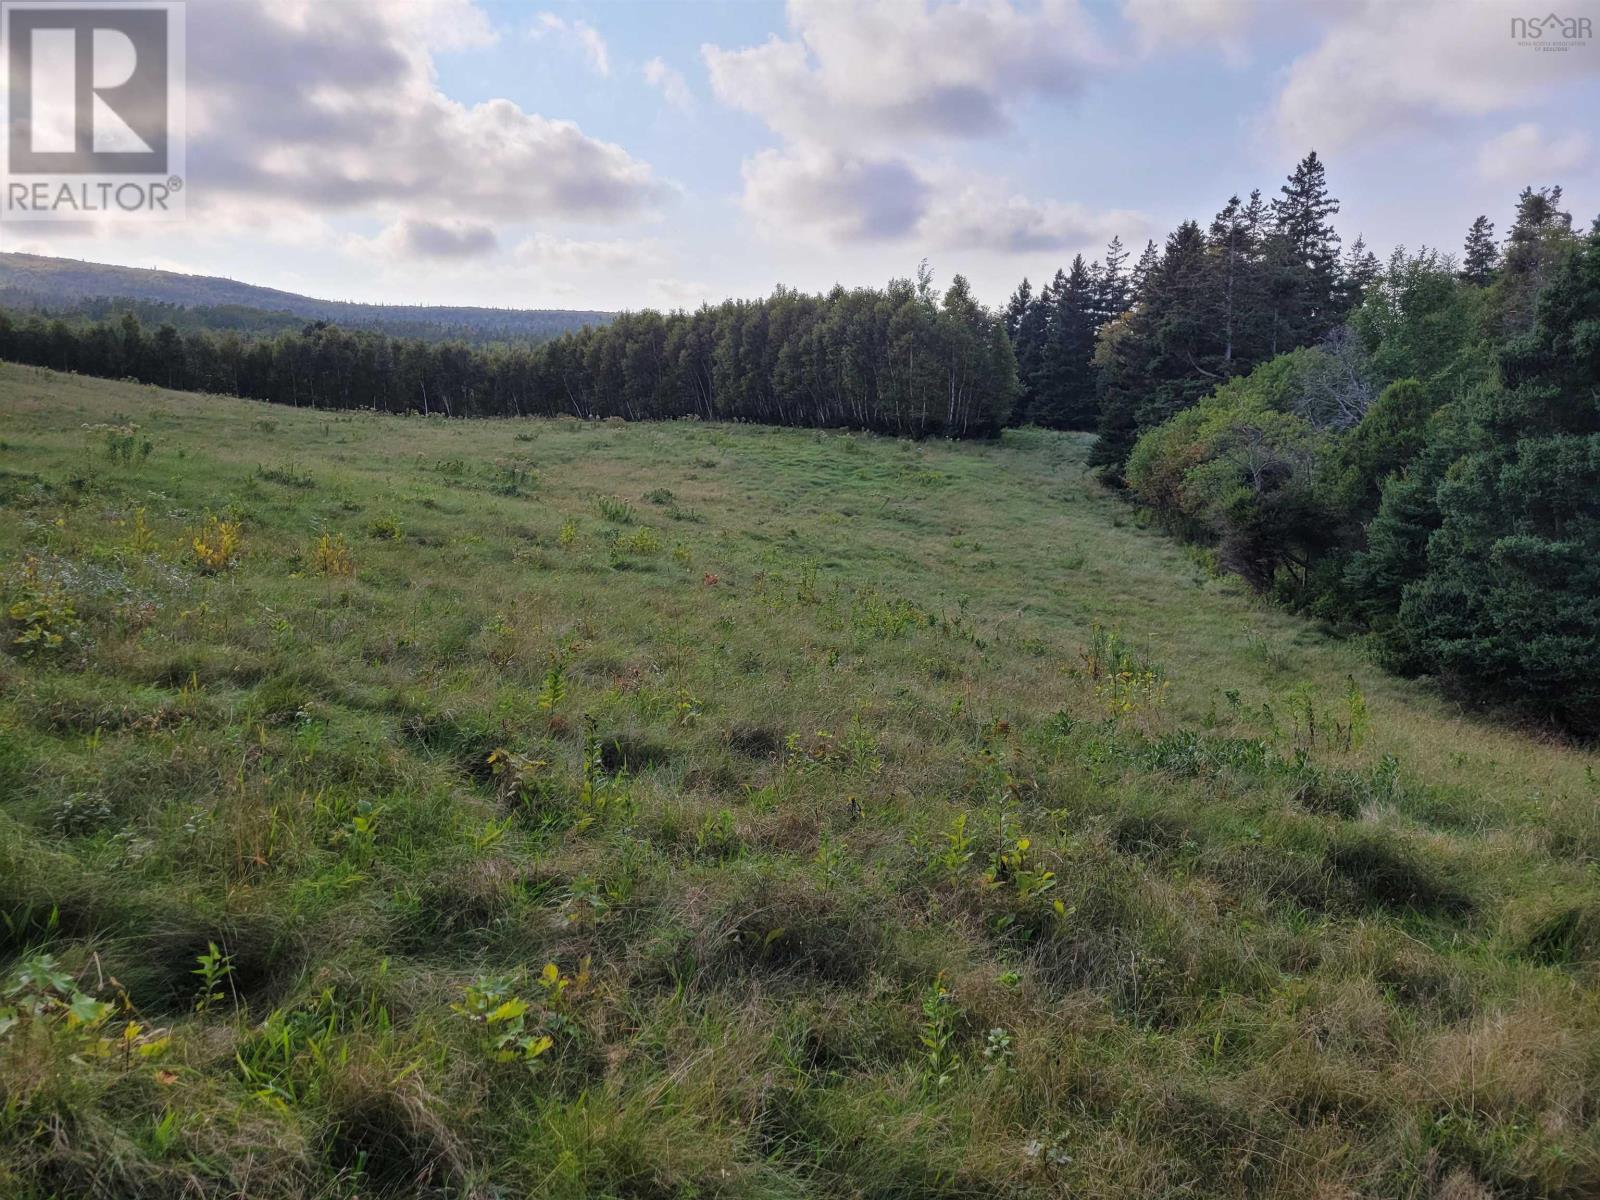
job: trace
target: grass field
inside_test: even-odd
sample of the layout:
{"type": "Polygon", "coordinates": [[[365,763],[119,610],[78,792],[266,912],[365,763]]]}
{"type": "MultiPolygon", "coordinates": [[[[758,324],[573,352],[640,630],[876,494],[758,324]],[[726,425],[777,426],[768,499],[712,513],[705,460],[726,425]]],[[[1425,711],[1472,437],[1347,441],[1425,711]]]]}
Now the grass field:
{"type": "Polygon", "coordinates": [[[1091,481],[1082,437],[1014,431],[996,445],[949,445],[750,427],[422,420],[286,409],[0,366],[0,567],[10,619],[0,681],[0,1195],[10,1197],[1294,1197],[1581,1197],[1600,1191],[1600,757],[1463,716],[1425,687],[1383,675],[1360,652],[1218,579],[1091,481]]]}

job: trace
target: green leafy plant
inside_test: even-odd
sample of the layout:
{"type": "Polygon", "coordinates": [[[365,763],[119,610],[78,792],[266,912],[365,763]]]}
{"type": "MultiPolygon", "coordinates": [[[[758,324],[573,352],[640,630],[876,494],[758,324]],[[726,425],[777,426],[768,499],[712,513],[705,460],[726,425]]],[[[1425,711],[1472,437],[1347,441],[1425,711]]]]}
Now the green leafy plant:
{"type": "Polygon", "coordinates": [[[207,951],[197,957],[197,967],[191,972],[201,980],[194,1005],[195,1013],[208,1013],[213,1006],[222,1002],[226,998],[221,986],[226,982],[231,982],[230,977],[234,974],[233,956],[220,950],[215,942],[209,942],[207,951]]]}
{"type": "Polygon", "coordinates": [[[201,528],[191,536],[191,547],[196,563],[204,573],[214,574],[222,572],[233,566],[239,558],[243,548],[242,526],[236,521],[223,519],[209,515],[201,528]]]}
{"type": "Polygon", "coordinates": [[[552,1036],[529,1028],[530,1001],[514,993],[512,981],[503,977],[478,979],[466,987],[462,1001],[451,1004],[452,1011],[478,1028],[481,1048],[495,1062],[520,1062],[529,1070],[539,1069],[541,1058],[555,1045],[552,1036]]]}
{"type": "MultiPolygon", "coordinates": [[[[111,1062],[126,1070],[163,1055],[170,1046],[170,1036],[165,1029],[153,1029],[136,1020],[126,1019],[114,1034],[108,1029],[119,1003],[97,997],[46,953],[27,957],[13,971],[0,994],[0,1045],[7,1039],[32,1035],[64,1040],[71,1061],[78,1066],[92,1060],[111,1062]]],[[[125,1010],[129,1007],[124,995],[120,1001],[125,1010]]]]}
{"type": "Polygon", "coordinates": [[[986,1068],[993,1073],[1007,1074],[1011,1071],[1014,1057],[1014,1043],[1011,1033],[1002,1027],[993,1027],[986,1032],[984,1048],[982,1054],[986,1068]]]}
{"type": "Polygon", "coordinates": [[[376,540],[399,541],[404,538],[404,529],[398,518],[390,514],[382,514],[369,520],[366,527],[367,535],[376,540]]]}
{"type": "Polygon", "coordinates": [[[318,574],[329,577],[349,577],[355,574],[355,564],[353,556],[343,534],[331,534],[323,532],[312,547],[311,560],[313,568],[318,574]]]}
{"type": "Polygon", "coordinates": [[[564,663],[558,659],[551,663],[544,675],[537,701],[540,711],[553,712],[565,698],[567,692],[564,663]]]}
{"type": "Polygon", "coordinates": [[[11,642],[20,656],[30,656],[43,652],[59,652],[77,638],[82,626],[71,597],[60,582],[46,575],[38,559],[31,556],[24,561],[20,574],[12,588],[15,598],[6,609],[12,632],[11,642]]]}
{"type": "Polygon", "coordinates": [[[942,1088],[952,1081],[961,1061],[955,1049],[957,1026],[961,1014],[953,995],[946,986],[941,975],[934,980],[923,993],[920,1004],[922,1020],[919,1030],[919,1040],[924,1050],[924,1068],[927,1079],[935,1088],[942,1088]]]}
{"type": "Polygon", "coordinates": [[[636,518],[636,512],[630,503],[608,496],[599,496],[594,503],[598,513],[604,520],[621,525],[632,524],[636,518]]]}
{"type": "Polygon", "coordinates": [[[935,860],[936,866],[949,878],[953,880],[960,876],[970,862],[973,856],[971,835],[967,831],[969,817],[965,811],[952,818],[947,829],[941,833],[943,848],[935,860]]]}
{"type": "Polygon", "coordinates": [[[1020,837],[1007,849],[1004,844],[996,853],[990,881],[999,885],[1009,881],[1015,889],[1019,900],[1025,904],[1053,889],[1057,883],[1054,872],[1042,869],[1035,865],[1031,857],[1032,841],[1026,837],[1020,837]]]}

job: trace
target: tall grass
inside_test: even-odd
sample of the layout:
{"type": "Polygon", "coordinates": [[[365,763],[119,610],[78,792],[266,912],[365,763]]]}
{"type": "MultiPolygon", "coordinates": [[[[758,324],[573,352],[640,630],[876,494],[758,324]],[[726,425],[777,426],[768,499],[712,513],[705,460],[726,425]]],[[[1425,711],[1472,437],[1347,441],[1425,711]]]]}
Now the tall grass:
{"type": "Polygon", "coordinates": [[[1600,1193],[1600,763],[1593,754],[1476,721],[1202,569],[1158,536],[1126,525],[1084,472],[1082,438],[1024,432],[993,446],[951,446],[752,427],[435,421],[274,409],[233,402],[0,366],[0,614],[0,1196],[975,1197],[979,1196],[1576,1197],[1600,1193]],[[137,424],[150,453],[84,458],[84,423],[137,424]],[[506,486],[500,463],[529,430],[538,486],[506,486]],[[672,548],[621,495],[672,517],[672,548]]]}

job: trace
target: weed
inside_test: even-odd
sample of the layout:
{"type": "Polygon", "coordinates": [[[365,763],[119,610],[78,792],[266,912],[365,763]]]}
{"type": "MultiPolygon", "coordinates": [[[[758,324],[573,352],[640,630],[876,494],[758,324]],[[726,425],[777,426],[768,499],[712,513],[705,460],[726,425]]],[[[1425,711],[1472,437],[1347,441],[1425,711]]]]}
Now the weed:
{"type": "Polygon", "coordinates": [[[129,547],[136,554],[148,554],[154,550],[156,543],[156,537],[148,522],[147,511],[143,506],[135,510],[133,522],[129,535],[129,547]]]}
{"type": "Polygon", "coordinates": [[[973,858],[972,839],[967,830],[968,814],[962,811],[951,818],[948,828],[940,834],[944,845],[934,864],[950,880],[958,879],[973,858]]]}
{"type": "Polygon", "coordinates": [[[1347,684],[1345,696],[1346,704],[1346,723],[1342,731],[1345,748],[1352,750],[1359,749],[1363,743],[1370,728],[1370,720],[1364,695],[1352,676],[1347,676],[1347,684]]]}
{"type": "Polygon", "coordinates": [[[139,438],[139,425],[131,424],[90,427],[104,431],[107,457],[116,464],[130,465],[136,461],[142,462],[148,459],[154,448],[153,442],[148,438],[139,438]]]}
{"type": "Polygon", "coordinates": [[[404,529],[398,518],[391,514],[383,514],[369,520],[366,526],[367,535],[375,540],[396,541],[403,541],[404,529]]]}
{"type": "Polygon", "coordinates": [[[318,538],[312,549],[311,560],[313,568],[318,574],[328,577],[346,578],[355,575],[355,564],[353,556],[342,534],[331,534],[324,532],[318,538]]]}
{"type": "Polygon", "coordinates": [[[530,1070],[537,1070],[544,1056],[556,1045],[556,1037],[575,1042],[582,1034],[572,1015],[574,999],[587,990],[590,976],[588,958],[583,959],[575,976],[563,973],[554,962],[546,963],[534,981],[538,991],[536,1001],[518,995],[515,981],[507,977],[481,978],[466,987],[463,1001],[451,1005],[453,1011],[479,1028],[480,1045],[487,1056],[496,1062],[519,1062],[530,1070]]]}
{"type": "Polygon", "coordinates": [[[537,700],[538,709],[545,712],[554,712],[566,697],[567,689],[564,663],[558,659],[553,661],[544,674],[537,700]]]}
{"type": "Polygon", "coordinates": [[[595,508],[601,518],[611,523],[623,525],[632,524],[636,518],[636,513],[632,506],[626,502],[609,496],[600,496],[595,499],[595,508]]]}
{"type": "Polygon", "coordinates": [[[652,555],[661,551],[662,545],[659,537],[654,530],[647,526],[642,526],[619,541],[618,545],[624,552],[643,555],[652,555]]]}
{"type": "Polygon", "coordinates": [[[1003,1075],[1009,1074],[1013,1068],[1014,1049],[1013,1038],[1009,1031],[1001,1027],[993,1027],[986,1032],[984,1048],[982,1054],[986,1069],[991,1072],[1003,1075]]]}
{"type": "Polygon", "coordinates": [[[297,490],[308,490],[316,487],[316,481],[309,473],[289,465],[271,467],[258,465],[255,473],[257,478],[297,490]]]}
{"type": "Polygon", "coordinates": [[[193,1011],[202,1014],[209,1012],[214,1005],[219,1004],[226,998],[220,986],[225,982],[229,982],[234,970],[232,955],[225,953],[213,942],[209,942],[206,951],[197,957],[197,965],[193,972],[200,980],[193,1011]]]}
{"type": "Polygon", "coordinates": [[[38,558],[31,556],[23,561],[21,570],[9,589],[13,597],[6,610],[11,629],[10,643],[17,654],[27,656],[42,653],[59,653],[76,641],[83,628],[74,603],[62,583],[46,574],[38,558]]]}
{"type": "Polygon", "coordinates": [[[492,751],[486,761],[491,774],[499,783],[500,794],[503,800],[515,799],[524,804],[531,802],[542,785],[544,774],[551,764],[547,761],[501,748],[492,751]]]}
{"type": "Polygon", "coordinates": [[[221,573],[232,567],[240,557],[243,547],[242,528],[238,522],[210,515],[202,527],[191,536],[191,545],[194,558],[202,571],[211,574],[221,573]]]}
{"type": "Polygon", "coordinates": [[[957,1024],[962,1014],[941,975],[931,983],[923,993],[920,1004],[922,1020],[919,1032],[919,1040],[924,1050],[924,1076],[934,1088],[944,1088],[952,1082],[961,1061],[955,1049],[957,1024]]]}

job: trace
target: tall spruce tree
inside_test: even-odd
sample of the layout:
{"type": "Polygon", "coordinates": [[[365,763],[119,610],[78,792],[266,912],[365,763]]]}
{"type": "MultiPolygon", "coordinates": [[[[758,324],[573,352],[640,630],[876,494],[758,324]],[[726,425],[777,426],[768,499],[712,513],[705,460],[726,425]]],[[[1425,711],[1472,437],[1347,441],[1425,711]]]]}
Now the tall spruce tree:
{"type": "Polygon", "coordinates": [[[1196,402],[1202,394],[1227,378],[1222,342],[1215,321],[1213,283],[1204,235],[1195,221],[1185,221],[1169,236],[1155,280],[1149,291],[1151,393],[1140,408],[1138,423],[1141,430],[1157,424],[1196,402]]]}
{"type": "Polygon", "coordinates": [[[1100,325],[1119,316],[1130,306],[1132,286],[1126,264],[1129,256],[1119,236],[1113,236],[1105,251],[1103,273],[1097,307],[1100,325]]]}
{"type": "Polygon", "coordinates": [[[1036,401],[1035,421],[1052,428],[1093,429],[1097,416],[1093,357],[1095,328],[1094,297],[1089,272],[1081,255],[1077,255],[1065,277],[1059,271],[1052,285],[1054,303],[1051,307],[1040,371],[1035,389],[1036,401]]]}
{"type": "Polygon", "coordinates": [[[1161,254],[1153,240],[1148,240],[1146,246],[1130,272],[1129,292],[1131,300],[1136,302],[1142,300],[1161,260],[1161,254]]]}
{"type": "Polygon", "coordinates": [[[1271,202],[1270,268],[1272,272],[1273,317],[1268,352],[1274,354],[1319,340],[1338,319],[1338,258],[1340,238],[1327,219],[1339,211],[1339,202],[1329,194],[1324,166],[1314,150],[1299,162],[1280,192],[1280,198],[1271,202]]]}
{"type": "Polygon", "coordinates": [[[1238,351],[1241,309],[1247,301],[1255,250],[1255,233],[1247,220],[1245,210],[1238,196],[1234,195],[1212,221],[1207,238],[1214,262],[1214,292],[1225,373],[1231,373],[1238,351]]]}
{"type": "Polygon", "coordinates": [[[1004,313],[1004,322],[1007,335],[1015,346],[1023,319],[1033,298],[1032,287],[1028,278],[1024,277],[1010,298],[1004,313]]]}
{"type": "Polygon", "coordinates": [[[1100,357],[1103,364],[1098,439],[1090,458],[1108,480],[1119,481],[1128,456],[1139,434],[1195,403],[1200,396],[1228,376],[1215,320],[1213,281],[1206,239],[1195,222],[1186,220],[1168,239],[1158,260],[1150,247],[1141,262],[1139,295],[1133,311],[1106,328],[1100,357]]]}
{"type": "Polygon", "coordinates": [[[1461,278],[1479,287],[1486,287],[1493,281],[1500,264],[1500,250],[1494,239],[1494,224],[1484,215],[1479,215],[1472,223],[1465,240],[1461,272],[1461,278]]]}

